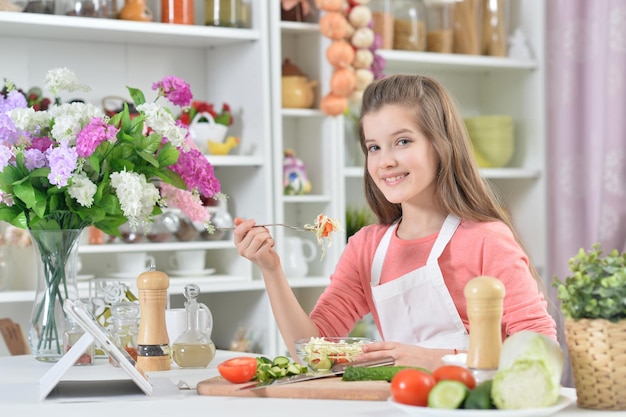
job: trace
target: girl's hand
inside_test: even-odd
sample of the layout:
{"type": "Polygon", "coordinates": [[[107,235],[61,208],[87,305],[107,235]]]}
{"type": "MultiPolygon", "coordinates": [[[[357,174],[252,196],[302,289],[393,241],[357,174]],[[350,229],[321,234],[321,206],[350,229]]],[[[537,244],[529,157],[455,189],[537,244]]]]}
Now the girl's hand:
{"type": "Polygon", "coordinates": [[[247,220],[240,218],[235,218],[234,242],[238,250],[239,254],[252,262],[263,270],[270,270],[280,266],[280,260],[278,255],[274,248],[275,243],[268,230],[264,227],[254,227],[256,224],[255,220],[247,220]]]}
{"type": "Polygon", "coordinates": [[[363,345],[362,349],[363,353],[358,356],[356,360],[367,360],[374,359],[386,356],[392,356],[395,360],[395,365],[423,367],[431,371],[443,365],[441,358],[445,355],[452,353],[450,349],[435,349],[427,348],[395,342],[374,342],[363,345]]]}

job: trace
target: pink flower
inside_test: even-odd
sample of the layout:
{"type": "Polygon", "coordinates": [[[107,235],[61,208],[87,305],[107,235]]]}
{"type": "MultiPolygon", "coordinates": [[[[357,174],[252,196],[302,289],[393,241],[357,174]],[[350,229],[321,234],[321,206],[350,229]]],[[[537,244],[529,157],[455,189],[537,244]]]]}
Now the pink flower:
{"type": "Polygon", "coordinates": [[[159,82],[153,84],[152,89],[168,99],[171,102],[175,105],[182,107],[189,106],[193,97],[188,83],[181,79],[174,76],[166,76],[159,82]]]}
{"type": "Polygon", "coordinates": [[[160,184],[161,195],[167,203],[168,207],[177,208],[193,222],[204,223],[208,223],[210,219],[210,212],[202,203],[199,198],[187,190],[183,190],[166,183],[160,184]]]}
{"type": "Polygon", "coordinates": [[[202,154],[198,149],[191,149],[187,152],[180,149],[180,154],[178,160],[170,169],[180,175],[189,190],[197,190],[203,197],[213,197],[220,192],[220,183],[214,174],[214,168],[202,154]]]}
{"type": "Polygon", "coordinates": [[[105,122],[100,118],[94,118],[77,134],[76,149],[78,156],[83,158],[91,156],[97,147],[104,141],[114,139],[119,129],[105,122]]]}

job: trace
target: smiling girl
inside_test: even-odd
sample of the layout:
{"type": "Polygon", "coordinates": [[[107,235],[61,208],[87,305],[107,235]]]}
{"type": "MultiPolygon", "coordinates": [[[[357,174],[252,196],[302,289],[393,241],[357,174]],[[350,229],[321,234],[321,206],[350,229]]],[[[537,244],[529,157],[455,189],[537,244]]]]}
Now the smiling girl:
{"type": "Polygon", "coordinates": [[[240,254],[255,263],[262,272],[276,319],[286,344],[294,355],[293,342],[300,338],[327,336],[346,336],[358,320],[370,312],[384,341],[364,345],[360,360],[392,355],[397,364],[421,366],[432,369],[441,365],[441,356],[468,349],[469,323],[463,290],[467,282],[476,276],[487,275],[501,279],[506,290],[503,308],[502,338],[525,329],[535,331],[556,339],[555,322],[549,314],[542,290],[541,279],[530,262],[506,213],[480,175],[462,119],[451,97],[435,79],[417,75],[392,75],[369,84],[364,93],[359,129],[361,146],[366,155],[365,188],[367,202],[378,219],[378,224],[367,226],[351,237],[331,277],[331,281],[309,315],[303,310],[290,288],[267,228],[253,228],[254,220],[236,219],[234,238],[240,254]]]}

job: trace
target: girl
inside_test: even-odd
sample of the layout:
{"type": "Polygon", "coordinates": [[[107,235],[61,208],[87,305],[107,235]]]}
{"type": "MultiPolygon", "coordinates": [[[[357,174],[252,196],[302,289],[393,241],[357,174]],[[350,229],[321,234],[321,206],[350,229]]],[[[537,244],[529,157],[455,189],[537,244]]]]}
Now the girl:
{"type": "Polygon", "coordinates": [[[364,93],[359,128],[361,146],[366,155],[365,190],[368,203],[378,219],[378,224],[365,227],[350,238],[328,286],[309,315],[302,309],[287,282],[271,237],[266,228],[253,228],[255,220],[236,219],[234,237],[239,253],[257,265],[262,273],[275,317],[284,340],[294,358],[293,344],[296,339],[325,336],[346,336],[359,319],[371,312],[384,341],[365,345],[359,359],[371,359],[382,356],[393,356],[397,364],[419,366],[434,369],[442,364],[441,356],[469,348],[469,326],[463,289],[470,279],[482,275],[497,277],[505,286],[502,325],[503,338],[521,330],[533,330],[557,339],[555,322],[548,313],[540,278],[531,264],[507,215],[480,176],[463,121],[449,95],[438,81],[419,75],[392,75],[369,84],[364,93]]]}

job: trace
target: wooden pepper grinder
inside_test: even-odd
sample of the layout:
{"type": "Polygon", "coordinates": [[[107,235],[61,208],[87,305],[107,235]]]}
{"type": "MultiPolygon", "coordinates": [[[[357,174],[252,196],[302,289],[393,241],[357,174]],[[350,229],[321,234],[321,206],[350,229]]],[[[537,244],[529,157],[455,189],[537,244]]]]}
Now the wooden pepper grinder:
{"type": "Polygon", "coordinates": [[[140,319],[137,341],[137,355],[136,368],[145,371],[156,371],[169,370],[171,366],[169,340],[165,319],[165,313],[167,302],[167,290],[169,286],[169,277],[165,273],[155,270],[155,266],[151,265],[149,270],[140,274],[137,279],[137,286],[139,291],[140,319]]]}
{"type": "Polygon", "coordinates": [[[496,278],[488,276],[479,276],[469,281],[466,285],[464,291],[466,299],[470,332],[469,347],[466,365],[472,371],[478,383],[492,378],[498,367],[502,342],[501,327],[502,312],[505,289],[501,281],[496,278]]]}

